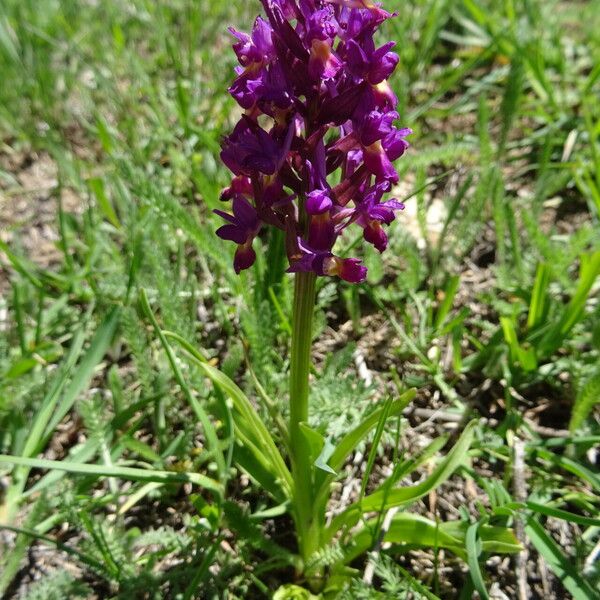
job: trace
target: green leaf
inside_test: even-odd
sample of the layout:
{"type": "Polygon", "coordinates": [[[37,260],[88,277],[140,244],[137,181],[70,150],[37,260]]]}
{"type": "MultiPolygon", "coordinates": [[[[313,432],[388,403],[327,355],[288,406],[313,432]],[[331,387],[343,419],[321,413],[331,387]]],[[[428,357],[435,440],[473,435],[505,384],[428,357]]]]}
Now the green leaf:
{"type": "Polygon", "coordinates": [[[106,354],[115,335],[121,316],[121,307],[114,307],[109,313],[101,324],[91,341],[88,349],[80,363],[69,385],[65,390],[61,401],[46,428],[44,434],[46,438],[52,435],[56,427],[68,413],[79,396],[89,385],[94,375],[94,371],[106,354]]]}
{"type": "Polygon", "coordinates": [[[353,504],[342,513],[334,518],[327,532],[327,539],[331,539],[340,529],[354,526],[359,521],[361,514],[373,511],[382,512],[396,506],[407,505],[425,496],[449,478],[456,469],[465,459],[473,439],[474,431],[477,422],[472,420],[466,427],[463,433],[450,452],[427,479],[417,485],[397,488],[390,490],[383,485],[381,489],[353,504]]]}
{"type": "MultiPolygon", "coordinates": [[[[481,541],[482,551],[497,554],[513,554],[522,551],[522,547],[511,529],[505,527],[486,525],[480,525],[478,531],[479,537],[481,541]]],[[[439,526],[443,529],[443,531],[456,538],[465,539],[469,524],[463,521],[452,521],[443,523],[439,526]]]]}
{"type": "Polygon", "coordinates": [[[318,600],[323,597],[320,595],[316,596],[304,588],[293,584],[286,584],[277,589],[273,595],[273,600],[318,600]]]}
{"type": "Polygon", "coordinates": [[[449,280],[444,290],[444,296],[437,311],[434,324],[434,327],[437,332],[444,324],[449,312],[451,309],[460,284],[460,276],[452,276],[449,280]]]}
{"type": "MultiPolygon", "coordinates": [[[[116,306],[107,316],[96,332],[87,351],[74,373],[75,365],[81,354],[85,337],[83,328],[77,331],[73,337],[70,349],[52,386],[44,398],[30,428],[22,450],[20,452],[23,457],[30,458],[40,453],[44,448],[56,427],[72,407],[81,392],[88,387],[97,365],[103,358],[114,336],[120,318],[120,309],[116,306]]],[[[22,465],[14,470],[11,484],[7,492],[4,503],[0,508],[0,521],[11,522],[15,514],[18,503],[23,495],[30,469],[22,465]]]]}
{"type": "Polygon", "coordinates": [[[527,520],[526,532],[531,542],[566,589],[570,592],[574,600],[596,600],[598,596],[589,583],[583,579],[574,565],[573,566],[556,542],[548,535],[540,523],[534,517],[527,520]]]}
{"type": "Polygon", "coordinates": [[[1,376],[4,381],[11,379],[16,379],[28,373],[39,364],[39,361],[34,358],[29,357],[25,357],[20,359],[13,363],[9,369],[1,376]]]}
{"type": "Polygon", "coordinates": [[[327,464],[329,460],[335,449],[335,446],[331,442],[331,441],[328,437],[325,441],[322,449],[314,464],[319,469],[336,476],[336,471],[327,464]]]}
{"type": "MultiPolygon", "coordinates": [[[[0,553],[0,596],[4,597],[5,592],[20,570],[22,563],[31,543],[31,537],[21,531],[10,546],[10,551],[3,541],[3,548],[8,551],[0,553]]],[[[25,519],[25,523],[21,525],[24,529],[29,529],[35,527],[43,513],[42,510],[47,509],[43,498],[39,498],[30,509],[25,519]]],[[[3,524],[0,520],[0,530],[3,524]]]]}
{"type": "Polygon", "coordinates": [[[587,482],[598,492],[600,492],[600,478],[597,474],[581,464],[569,458],[555,454],[547,450],[540,448],[533,448],[534,454],[556,466],[574,474],[587,482]]]}
{"type": "Polygon", "coordinates": [[[504,153],[508,136],[515,118],[518,113],[517,107],[521,96],[524,80],[524,70],[522,60],[517,52],[512,58],[511,66],[501,106],[502,125],[498,153],[500,157],[504,153]]]}
{"type": "Polygon", "coordinates": [[[120,438],[121,444],[126,448],[137,454],[152,463],[158,463],[162,462],[161,456],[154,451],[149,445],[129,435],[120,438]]]}
{"type": "Polygon", "coordinates": [[[20,63],[20,46],[18,37],[5,16],[0,13],[0,49],[5,56],[15,63],[20,63]]]}
{"type": "Polygon", "coordinates": [[[285,502],[290,498],[284,492],[280,483],[270,464],[262,457],[258,448],[254,445],[238,431],[238,442],[235,446],[233,455],[235,463],[253,479],[261,488],[267,492],[278,502],[285,502]]]}
{"type": "MultiPolygon", "coordinates": [[[[269,471],[286,498],[292,498],[293,482],[290,473],[268,430],[250,401],[238,386],[222,372],[208,364],[203,356],[181,337],[176,339],[188,356],[207,378],[211,380],[215,386],[231,400],[233,404],[236,435],[243,440],[254,455],[253,464],[260,464],[269,471]]],[[[247,460],[246,464],[251,464],[247,460]]]]}
{"type": "MultiPolygon", "coordinates": [[[[396,488],[388,493],[385,509],[404,504],[411,503],[431,492],[449,478],[459,465],[463,463],[472,442],[476,421],[472,421],[466,427],[463,433],[449,453],[426,480],[414,486],[396,488]]],[[[374,493],[364,498],[362,504],[363,511],[379,510],[381,502],[386,495],[383,491],[374,493]]]]}
{"type": "Polygon", "coordinates": [[[427,446],[415,456],[401,463],[395,476],[395,477],[400,478],[405,477],[423,465],[446,445],[449,439],[449,435],[442,435],[434,439],[428,446],[427,446]]]}
{"type": "Polygon", "coordinates": [[[321,453],[325,443],[325,440],[319,432],[313,429],[305,423],[300,423],[300,430],[306,443],[306,448],[308,448],[310,453],[310,461],[315,462],[321,453]]]}
{"type": "MultiPolygon", "coordinates": [[[[93,437],[86,440],[84,444],[72,448],[67,457],[63,458],[61,462],[87,463],[94,457],[100,446],[100,441],[97,437],[93,437]]],[[[52,470],[42,477],[33,485],[23,493],[23,497],[28,497],[49,487],[54,485],[65,476],[65,471],[52,470]]]]}
{"type": "MultiPolygon", "coordinates": [[[[363,422],[341,439],[331,457],[329,463],[334,470],[339,470],[344,464],[348,456],[378,423],[385,408],[385,406],[374,411],[365,418],[363,422]]],[[[397,400],[393,402],[389,410],[390,417],[400,414],[408,405],[416,395],[416,389],[411,389],[406,392],[397,400]]]]}
{"type": "MultiPolygon", "coordinates": [[[[343,466],[348,456],[378,423],[386,407],[381,407],[371,413],[354,429],[343,437],[340,441],[327,462],[333,472],[338,472],[343,466]]],[[[315,495],[317,505],[322,505],[326,504],[329,487],[334,477],[332,473],[319,472],[315,479],[315,488],[317,491],[315,495]]],[[[412,389],[406,392],[397,400],[392,403],[389,409],[389,417],[395,416],[401,413],[416,395],[416,390],[412,389]]]]}
{"type": "Polygon", "coordinates": [[[14,253],[10,248],[7,243],[0,239],[0,250],[6,254],[14,269],[29,281],[36,287],[41,289],[43,285],[41,281],[37,276],[39,273],[37,266],[32,262],[14,253]]]}
{"type": "Polygon", "coordinates": [[[550,270],[546,263],[540,263],[537,269],[536,276],[530,302],[527,325],[527,329],[530,330],[542,323],[547,313],[548,305],[548,289],[550,274],[550,270]]]}
{"type": "Polygon", "coordinates": [[[230,501],[226,501],[223,505],[223,509],[226,521],[226,526],[235,532],[242,539],[270,557],[278,559],[289,565],[294,564],[297,558],[290,550],[281,546],[275,542],[268,536],[266,536],[260,523],[255,518],[255,514],[249,514],[240,506],[238,502],[230,501]]]}
{"type": "Polygon", "coordinates": [[[260,418],[250,401],[234,382],[217,369],[207,364],[197,363],[199,367],[210,380],[216,385],[232,400],[235,410],[239,417],[235,420],[236,428],[242,430],[248,434],[249,439],[255,439],[257,447],[265,456],[272,466],[285,490],[292,491],[292,482],[290,473],[268,430],[260,418]]]}
{"type": "Polygon", "coordinates": [[[524,371],[528,372],[536,370],[538,365],[534,348],[524,348],[520,345],[513,322],[509,317],[500,317],[501,324],[505,340],[509,347],[512,362],[519,365],[524,371]]]}
{"type": "Polygon", "coordinates": [[[384,403],[377,425],[369,454],[365,471],[362,479],[360,495],[360,503],[363,500],[371,473],[374,465],[381,438],[384,430],[385,424],[389,416],[392,403],[391,398],[384,403]]]}
{"type": "MultiPolygon", "coordinates": [[[[399,545],[398,550],[404,546],[408,550],[412,548],[421,548],[446,549],[451,551],[462,559],[467,560],[466,543],[466,536],[469,524],[460,521],[437,523],[420,515],[402,512],[394,516],[389,528],[384,537],[384,541],[399,545]]],[[[487,552],[504,553],[513,553],[520,552],[521,548],[512,531],[503,527],[479,526],[479,532],[482,550],[487,552]]],[[[344,565],[349,563],[372,547],[373,541],[373,532],[378,520],[373,519],[366,522],[364,526],[349,537],[344,552],[344,565]]]]}

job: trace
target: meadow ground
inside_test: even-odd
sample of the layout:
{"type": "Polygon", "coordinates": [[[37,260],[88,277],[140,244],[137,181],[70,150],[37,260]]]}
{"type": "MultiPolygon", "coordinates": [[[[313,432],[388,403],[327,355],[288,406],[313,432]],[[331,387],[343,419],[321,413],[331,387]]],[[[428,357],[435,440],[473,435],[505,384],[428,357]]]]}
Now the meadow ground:
{"type": "MultiPolygon", "coordinates": [[[[212,212],[229,177],[218,156],[220,139],[234,124],[239,112],[227,92],[235,61],[227,25],[248,29],[259,9],[259,2],[192,0],[3,0],[0,6],[0,456],[0,596],[7,598],[260,598],[293,581],[293,570],[279,562],[271,544],[293,545],[288,517],[271,511],[268,496],[243,473],[230,471],[225,501],[217,504],[202,486],[176,479],[182,471],[221,477],[207,449],[206,430],[198,423],[198,405],[206,409],[225,452],[234,444],[218,414],[215,391],[183,355],[171,362],[139,298],[143,289],[161,326],[189,340],[261,405],[252,372],[285,415],[292,285],[277,254],[277,238],[257,240],[258,265],[238,278],[232,273],[230,248],[213,235],[220,221],[212,212]],[[63,461],[67,472],[53,469],[45,461],[63,461]],[[26,459],[16,467],[5,455],[26,459]]],[[[468,543],[462,559],[444,551],[397,544],[378,552],[372,583],[365,583],[366,562],[356,561],[343,598],[597,598],[600,594],[600,422],[596,408],[600,394],[600,0],[413,0],[385,5],[399,13],[381,35],[397,41],[401,62],[392,84],[400,100],[401,123],[414,129],[396,195],[407,204],[394,225],[387,255],[364,250],[370,279],[355,288],[329,279],[320,282],[311,391],[312,425],[335,443],[364,414],[410,386],[419,390],[413,404],[386,425],[373,469],[366,470],[370,442],[361,447],[341,473],[332,512],[358,498],[365,475],[370,489],[395,470],[396,461],[418,457],[412,481],[425,477],[443,450],[435,441],[444,434],[453,442],[468,419],[478,418],[475,442],[452,478],[408,509],[431,518],[483,525],[503,521],[515,527],[525,550],[516,556],[495,555],[468,543]]]]}

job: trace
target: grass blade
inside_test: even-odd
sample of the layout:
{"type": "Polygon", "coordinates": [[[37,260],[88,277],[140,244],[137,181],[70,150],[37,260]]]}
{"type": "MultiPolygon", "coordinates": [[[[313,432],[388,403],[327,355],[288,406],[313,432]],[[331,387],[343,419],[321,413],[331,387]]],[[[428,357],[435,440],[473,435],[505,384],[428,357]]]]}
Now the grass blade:
{"type": "Polygon", "coordinates": [[[525,529],[529,539],[544,559],[550,568],[568,591],[572,594],[574,600],[593,600],[598,598],[597,594],[592,588],[588,582],[583,579],[575,567],[571,564],[558,545],[546,532],[540,523],[535,518],[529,518],[525,529]]]}
{"type": "Polygon", "coordinates": [[[153,482],[165,484],[174,483],[192,483],[220,495],[223,493],[223,486],[214,480],[201,474],[193,473],[150,470],[115,465],[111,467],[81,463],[4,455],[0,455],[0,464],[9,464],[34,468],[52,470],[61,470],[69,473],[102,477],[112,477],[141,482],[153,482]]]}
{"type": "Polygon", "coordinates": [[[191,408],[202,425],[207,440],[209,451],[215,459],[218,468],[221,481],[226,481],[228,474],[225,458],[220,448],[219,440],[216,431],[207,414],[199,402],[194,396],[183,376],[179,367],[174,353],[166,337],[160,327],[149,304],[145,289],[140,292],[140,301],[142,309],[146,317],[150,320],[166,354],[174,376],[191,408]]]}
{"type": "Polygon", "coordinates": [[[482,545],[478,535],[478,532],[480,524],[477,522],[469,526],[465,538],[465,544],[467,552],[467,560],[469,567],[469,574],[473,584],[480,596],[482,600],[489,600],[489,595],[486,588],[481,571],[479,560],[482,550],[482,545]]]}

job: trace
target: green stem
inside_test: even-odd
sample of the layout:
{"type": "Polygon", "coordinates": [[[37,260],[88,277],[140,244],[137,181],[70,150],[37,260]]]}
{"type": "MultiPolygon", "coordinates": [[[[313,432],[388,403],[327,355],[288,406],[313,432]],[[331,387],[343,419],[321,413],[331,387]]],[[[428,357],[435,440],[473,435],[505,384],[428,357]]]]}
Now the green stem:
{"type": "Polygon", "coordinates": [[[306,561],[318,547],[318,534],[313,522],[313,481],[309,447],[300,427],[300,423],[307,423],[309,411],[309,378],[312,338],[312,326],[316,295],[315,286],[317,276],[313,273],[297,273],[295,277],[295,286],[290,374],[290,439],[292,470],[294,485],[294,515],[301,557],[306,561]]]}

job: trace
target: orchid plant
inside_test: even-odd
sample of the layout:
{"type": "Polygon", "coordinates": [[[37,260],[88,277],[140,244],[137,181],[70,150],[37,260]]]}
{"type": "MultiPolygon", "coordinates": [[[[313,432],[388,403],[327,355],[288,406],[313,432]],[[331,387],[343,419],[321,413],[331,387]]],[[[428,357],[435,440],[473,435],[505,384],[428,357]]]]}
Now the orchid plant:
{"type": "MultiPolygon", "coordinates": [[[[399,511],[383,529],[381,516],[395,507],[406,507],[434,490],[464,462],[473,437],[473,424],[468,425],[452,449],[426,479],[415,485],[400,487],[396,484],[440,450],[447,440],[437,440],[418,457],[396,464],[392,476],[370,494],[364,494],[333,517],[327,513],[333,484],[349,455],[373,430],[378,441],[387,418],[399,415],[416,393],[412,390],[372,412],[359,426],[345,435],[335,447],[309,426],[309,375],[317,277],[335,276],[353,285],[365,281],[366,269],[358,258],[338,256],[336,243],[349,227],[361,227],[364,240],[383,253],[389,241],[385,229],[404,205],[396,198],[385,199],[399,179],[393,163],[407,151],[410,129],[396,126],[398,101],[388,81],[400,61],[391,41],[378,47],[374,37],[380,25],[393,16],[368,0],[262,0],[266,18],[257,17],[250,35],[230,28],[235,40],[234,49],[240,64],[229,92],[244,111],[233,131],[223,142],[221,158],[234,175],[230,185],[222,194],[222,201],[232,203],[232,211],[214,211],[225,221],[216,235],[237,245],[233,264],[236,274],[251,267],[257,258],[252,244],[263,228],[275,228],[283,232],[289,268],[295,278],[289,382],[289,421],[281,426],[282,452],[250,401],[232,381],[197,355],[204,373],[233,401],[237,464],[293,516],[298,548],[293,560],[299,580],[308,583],[313,590],[331,593],[339,588],[353,560],[383,540],[392,543],[445,548],[465,558],[466,523],[437,523],[416,514],[399,511]],[[334,558],[324,563],[318,558],[335,547],[334,558]]],[[[510,530],[501,527],[481,526],[477,532],[483,549],[512,552],[520,549],[510,530]]]]}

